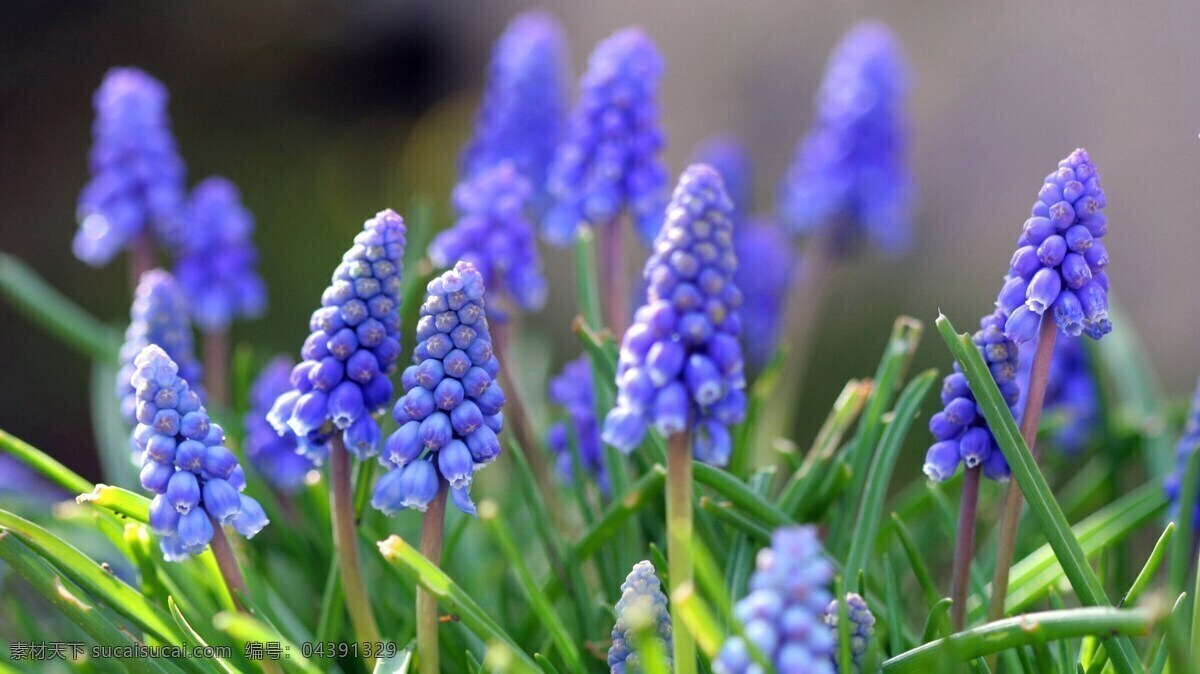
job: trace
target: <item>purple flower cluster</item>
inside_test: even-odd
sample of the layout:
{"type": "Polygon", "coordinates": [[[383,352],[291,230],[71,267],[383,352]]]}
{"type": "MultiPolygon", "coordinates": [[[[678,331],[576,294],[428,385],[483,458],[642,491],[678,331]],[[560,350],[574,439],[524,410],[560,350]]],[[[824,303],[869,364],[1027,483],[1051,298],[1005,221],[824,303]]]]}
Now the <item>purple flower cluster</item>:
{"type": "Polygon", "coordinates": [[[229,181],[220,177],[210,177],[197,185],[192,191],[180,245],[181,255],[175,272],[181,288],[188,299],[192,316],[203,331],[226,329],[235,317],[256,317],[264,311],[266,303],[266,289],[255,268],[259,256],[250,239],[254,224],[252,214],[242,205],[238,189],[229,181]]]}
{"type": "Polygon", "coordinates": [[[278,397],[267,418],[280,434],[291,430],[298,438],[300,449],[318,462],[326,455],[328,440],[339,431],[346,447],[359,460],[375,455],[382,434],[373,415],[385,409],[394,391],[389,376],[394,370],[399,353],[399,295],[406,230],[402,218],[389,208],[366,221],[333,274],[331,283],[322,294],[321,307],[311,314],[310,333],[301,350],[303,360],[291,373],[292,389],[278,397]]]}
{"type": "Polygon", "coordinates": [[[593,476],[603,493],[608,494],[609,486],[596,414],[592,372],[587,356],[581,356],[565,365],[560,374],[549,381],[549,401],[565,409],[567,418],[551,425],[547,434],[547,445],[556,457],[555,462],[559,475],[569,483],[574,479],[576,450],[580,461],[579,469],[583,475],[593,476]]]}
{"type": "MultiPolygon", "coordinates": [[[[959,367],[956,363],[953,372],[945,377],[940,398],[945,408],[930,419],[929,427],[935,441],[928,451],[923,470],[930,479],[941,482],[953,476],[962,462],[968,469],[981,465],[985,477],[1004,483],[1009,479],[1011,471],[959,367]]],[[[980,320],[980,330],[974,334],[973,341],[983,356],[1006,402],[1015,415],[1020,392],[1018,383],[1019,357],[1017,345],[1004,335],[1005,314],[998,309],[980,320]]]]}
{"type": "Polygon", "coordinates": [[[439,234],[432,242],[428,250],[430,259],[437,268],[445,268],[459,260],[471,262],[478,270],[491,294],[506,293],[519,308],[528,311],[540,310],[546,301],[547,290],[532,225],[526,216],[526,207],[530,194],[530,182],[520,175],[512,162],[505,160],[478,173],[455,187],[453,199],[460,216],[454,227],[439,234]]]}
{"type": "Polygon", "coordinates": [[[463,157],[463,175],[466,180],[506,160],[513,163],[518,174],[527,179],[537,192],[532,199],[538,206],[545,200],[541,192],[548,168],[561,135],[566,104],[565,90],[568,64],[567,43],[561,24],[548,12],[535,10],[520,14],[512,20],[494,47],[487,73],[487,84],[475,125],[474,136],[463,157]]]}
{"type": "MultiPolygon", "coordinates": [[[[845,595],[845,602],[847,606],[847,616],[851,624],[850,637],[850,647],[854,674],[872,674],[863,670],[866,652],[874,635],[875,618],[863,597],[852,592],[845,595]]],[[[833,662],[835,671],[839,670],[837,654],[840,647],[840,639],[838,630],[839,604],[834,599],[825,610],[824,619],[833,631],[833,662]]]]}
{"type": "Polygon", "coordinates": [[[497,380],[500,365],[494,353],[485,309],[483,276],[471,263],[461,262],[429,283],[417,327],[418,344],[414,352],[414,364],[405,369],[400,378],[406,393],[398,400],[392,413],[400,428],[388,438],[381,462],[390,469],[376,484],[371,505],[389,515],[404,507],[424,511],[437,494],[443,479],[457,508],[472,515],[476,511],[469,494],[474,472],[495,460],[502,450],[498,435],[503,425],[504,395],[497,380]]]}
{"type": "Polygon", "coordinates": [[[614,607],[617,618],[612,631],[612,640],[607,659],[611,674],[635,674],[643,671],[637,651],[638,639],[643,630],[653,626],[653,631],[661,641],[663,650],[669,665],[673,643],[672,625],[665,595],[654,567],[649,561],[641,561],[634,565],[621,587],[621,596],[614,607]]]}
{"type": "Polygon", "coordinates": [[[543,236],[554,245],[566,245],[574,240],[578,225],[615,226],[617,217],[627,209],[642,241],[649,246],[660,229],[667,173],[660,156],[665,143],[659,120],[658,85],[665,65],[651,38],[638,28],[625,28],[600,43],[589,59],[589,67],[581,82],[581,96],[569,120],[565,137],[558,147],[547,177],[547,187],[554,202],[543,224],[543,236]]]}
{"type": "MultiPolygon", "coordinates": [[[[1056,428],[1053,438],[1059,448],[1069,453],[1076,453],[1081,450],[1093,434],[1099,414],[1099,394],[1096,381],[1092,372],[1089,356],[1081,337],[1059,337],[1056,342],[1050,368],[1043,411],[1056,413],[1060,417],[1061,425],[1056,428]]],[[[1032,365],[1032,352],[1027,350],[1022,353],[1019,381],[1028,381],[1032,365]]],[[[1025,390],[1022,390],[1021,400],[1015,408],[1023,411],[1025,390]]]]}
{"type": "Polygon", "coordinates": [[[183,209],[185,168],[178,154],[167,111],[168,93],[163,84],[138,68],[112,68],[93,98],[96,115],[93,127],[94,142],[89,158],[91,179],[81,192],[78,203],[79,229],[73,241],[73,251],[77,258],[92,266],[103,266],[140,236],[153,234],[166,243],[174,243],[183,209]]]}
{"type": "Polygon", "coordinates": [[[754,645],[779,673],[808,672],[815,674],[833,674],[834,635],[824,621],[825,611],[832,598],[829,587],[834,575],[833,565],[824,557],[815,526],[783,527],[772,533],[772,545],[759,551],[755,571],[750,579],[749,594],[737,602],[733,614],[742,625],[744,636],[732,636],[726,641],[712,665],[713,674],[748,674],[761,671],[752,658],[747,641],[754,645]]]}
{"type": "MultiPolygon", "coordinates": [[[[144,273],[139,281],[131,308],[131,321],[125,333],[125,340],[119,354],[121,365],[116,381],[116,393],[120,400],[122,417],[129,426],[136,424],[137,400],[134,387],[130,382],[135,370],[134,360],[145,347],[152,344],[161,347],[178,366],[180,377],[190,382],[198,382],[203,378],[201,365],[194,355],[194,337],[188,316],[187,303],[174,278],[164,270],[154,269],[144,273]]],[[[190,388],[203,400],[203,391],[197,383],[190,388]]],[[[135,462],[140,462],[140,455],[134,454],[135,462]]]]}
{"type": "Polygon", "coordinates": [[[732,206],[718,173],[707,165],[693,165],[684,172],[667,211],[666,220],[644,269],[648,301],[635,314],[634,323],[623,336],[617,372],[618,395],[615,408],[607,415],[602,434],[604,441],[628,453],[639,444],[651,424],[664,436],[695,430],[693,452],[698,459],[716,465],[725,465],[732,449],[728,427],[744,419],[746,400],[738,312],[743,296],[732,279],[738,263],[733,248],[732,206]]]}
{"type": "Polygon", "coordinates": [[[300,453],[296,436],[290,429],[281,434],[268,422],[267,417],[276,399],[290,390],[292,386],[290,377],[294,364],[290,358],[281,354],[267,364],[252,384],[249,392],[250,408],[244,418],[246,456],[254,468],[273,486],[284,491],[292,491],[303,485],[309,472],[315,467],[311,458],[300,453]]]}
{"type": "MultiPolygon", "coordinates": [[[[1165,481],[1165,489],[1173,505],[1173,510],[1177,513],[1185,506],[1179,502],[1182,484],[1189,460],[1193,454],[1200,450],[1200,382],[1199,380],[1193,397],[1189,413],[1176,449],[1176,463],[1174,471],[1168,475],[1165,481]]],[[[1200,497],[1195,503],[1191,504],[1194,527],[1200,529],[1200,497]]]]}
{"type": "Polygon", "coordinates": [[[1050,310],[1059,329],[1070,337],[1085,334],[1096,340],[1111,331],[1107,294],[1109,287],[1106,269],[1109,261],[1106,249],[1101,240],[1108,228],[1103,210],[1106,199],[1096,167],[1085,149],[1077,149],[1059,163],[1057,170],[1047,175],[1029,218],[1025,222],[1006,280],[997,302],[1009,317],[1004,332],[1019,345],[1034,338],[1043,314],[1050,310]]]}
{"type": "Polygon", "coordinates": [[[909,124],[905,107],[909,82],[908,68],[898,40],[885,25],[868,21],[853,28],[833,52],[816,100],[816,120],[813,128],[798,146],[794,162],[782,184],[778,208],[785,222],[799,235],[811,235],[822,229],[829,231],[834,250],[844,253],[865,238],[885,252],[901,252],[911,244],[911,215],[915,191],[909,165],[909,124]]]}
{"type": "Polygon", "coordinates": [[[155,494],[149,506],[150,527],[160,536],[160,547],[166,561],[178,561],[205,551],[214,534],[214,526],[230,525],[243,537],[252,538],[269,522],[259,502],[244,494],[245,477],[236,457],[224,444],[224,433],[221,427],[211,421],[199,398],[179,374],[179,368],[161,347],[149,344],[137,355],[131,381],[137,397],[137,425],[130,436],[144,456],[140,478],[142,486],[155,494]]]}

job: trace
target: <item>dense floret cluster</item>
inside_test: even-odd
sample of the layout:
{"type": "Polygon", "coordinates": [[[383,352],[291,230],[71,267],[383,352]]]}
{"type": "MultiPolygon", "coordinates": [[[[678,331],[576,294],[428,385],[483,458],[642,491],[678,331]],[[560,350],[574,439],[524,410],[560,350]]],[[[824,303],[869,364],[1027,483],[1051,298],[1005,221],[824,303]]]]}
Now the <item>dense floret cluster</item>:
{"type": "Polygon", "coordinates": [[[250,408],[244,419],[246,457],[254,468],[273,486],[284,491],[291,491],[303,485],[309,473],[315,467],[312,459],[300,452],[295,434],[289,429],[281,434],[266,419],[276,399],[292,388],[290,375],[295,363],[288,357],[281,354],[266,365],[251,386],[249,393],[250,408]]]}
{"type": "Polygon", "coordinates": [[[614,607],[617,618],[612,631],[612,642],[608,654],[607,662],[612,674],[635,674],[643,671],[637,651],[639,638],[653,633],[662,642],[662,649],[669,662],[672,648],[672,626],[665,595],[654,567],[649,561],[641,561],[634,565],[621,587],[621,596],[614,607]]]}
{"type": "Polygon", "coordinates": [[[551,425],[547,434],[547,445],[555,457],[555,465],[560,476],[570,484],[574,482],[576,468],[583,474],[594,479],[603,493],[607,494],[609,490],[608,476],[604,464],[603,450],[596,415],[595,398],[591,368],[587,356],[581,356],[565,365],[562,371],[549,382],[549,402],[564,408],[567,418],[551,425]],[[579,466],[576,466],[576,451],[578,452],[579,466]]]}

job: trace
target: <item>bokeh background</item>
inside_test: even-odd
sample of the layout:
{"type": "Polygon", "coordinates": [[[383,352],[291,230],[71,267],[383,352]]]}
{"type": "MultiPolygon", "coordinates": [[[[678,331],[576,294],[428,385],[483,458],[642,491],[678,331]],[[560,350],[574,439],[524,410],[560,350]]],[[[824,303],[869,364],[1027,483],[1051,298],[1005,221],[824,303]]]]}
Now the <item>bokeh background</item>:
{"type": "MultiPolygon", "coordinates": [[[[1158,1],[1153,11],[1128,1],[957,3],[911,0],[877,3],[813,0],[806,2],[580,2],[543,2],[562,18],[571,39],[573,73],[578,76],[593,45],[618,27],[639,23],[656,39],[669,65],[661,93],[671,172],[678,174],[696,142],[715,132],[736,132],[754,152],[758,209],[769,209],[796,142],[812,120],[812,102],[829,50],[855,21],[874,16],[890,24],[905,45],[916,78],[911,97],[915,169],[920,189],[915,250],[897,261],[868,256],[838,268],[810,356],[800,421],[814,428],[847,378],[871,374],[894,317],[905,312],[931,324],[940,307],[965,331],[988,309],[1041,178],[1076,146],[1087,146],[1100,168],[1107,191],[1114,298],[1124,310],[1114,330],[1137,330],[1169,391],[1184,395],[1200,370],[1195,338],[1200,306],[1195,296],[1200,164],[1200,43],[1193,37],[1200,4],[1158,1]]],[[[523,3],[444,1],[123,3],[56,1],[0,4],[0,249],[17,255],[88,310],[122,328],[128,319],[129,292],[124,261],[96,271],[70,255],[76,197],[87,176],[92,94],[110,65],[140,65],[169,86],[173,124],[192,182],[216,173],[235,180],[254,215],[271,305],[264,319],[235,326],[236,339],[253,343],[258,356],[297,351],[328,274],[362,221],[385,206],[404,211],[423,197],[441,227],[449,223],[448,201],[460,148],[469,134],[491,43],[523,3]]],[[[87,364],[0,301],[0,427],[49,450],[91,479],[99,477],[88,411],[87,364]]],[[[528,336],[540,345],[520,366],[534,377],[578,353],[567,319],[574,313],[565,251],[545,250],[552,291],[550,306],[526,321],[528,336]]],[[[950,365],[941,341],[929,334],[913,367],[950,365]]],[[[907,458],[918,463],[924,447],[913,446],[907,458]]]]}

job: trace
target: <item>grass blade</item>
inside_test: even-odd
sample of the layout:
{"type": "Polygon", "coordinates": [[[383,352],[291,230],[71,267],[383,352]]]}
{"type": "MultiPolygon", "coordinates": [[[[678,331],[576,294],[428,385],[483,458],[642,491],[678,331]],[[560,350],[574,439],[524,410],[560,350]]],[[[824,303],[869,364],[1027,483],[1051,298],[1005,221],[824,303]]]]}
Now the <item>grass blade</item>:
{"type": "Polygon", "coordinates": [[[784,512],[729,473],[698,461],[693,461],[694,482],[708,487],[722,496],[768,529],[772,529],[791,523],[791,519],[784,512]]]}
{"type": "MultiPolygon", "coordinates": [[[[201,635],[193,628],[180,611],[173,598],[168,597],[167,601],[169,610],[176,623],[183,632],[185,637],[182,643],[190,648],[197,646],[206,646],[208,645],[201,635]]],[[[238,674],[237,670],[231,666],[228,662],[221,658],[215,656],[214,663],[219,669],[230,674],[238,674]]]]}
{"type": "Polygon", "coordinates": [[[281,644],[283,653],[291,655],[265,662],[277,663],[284,671],[305,674],[320,674],[320,669],[303,655],[303,651],[296,645],[260,620],[246,613],[226,611],[218,613],[213,617],[213,626],[233,639],[244,648],[249,644],[257,643],[262,644],[281,644]]]}
{"type": "Polygon", "coordinates": [[[872,387],[870,380],[851,380],[846,385],[836,400],[804,460],[800,467],[791,475],[781,491],[778,501],[782,510],[794,516],[798,514],[801,504],[809,500],[811,494],[819,485],[826,466],[832,462],[845,434],[858,417],[870,395],[872,387]]]}
{"type": "Polygon", "coordinates": [[[22,261],[11,255],[0,252],[0,292],[32,320],[67,345],[91,359],[116,362],[120,342],[118,333],[109,326],[91,315],[51,286],[31,268],[22,261]]]}
{"type": "Polygon", "coordinates": [[[71,494],[91,492],[93,484],[45,453],[0,429],[0,450],[11,456],[71,494]]]}

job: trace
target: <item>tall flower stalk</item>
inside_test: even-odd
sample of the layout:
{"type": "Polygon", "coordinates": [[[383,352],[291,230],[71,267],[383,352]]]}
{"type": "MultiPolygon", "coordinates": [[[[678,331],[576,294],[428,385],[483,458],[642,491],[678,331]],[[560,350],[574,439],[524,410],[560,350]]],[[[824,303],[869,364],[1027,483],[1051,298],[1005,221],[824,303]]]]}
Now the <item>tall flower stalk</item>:
{"type": "MultiPolygon", "coordinates": [[[[475,471],[493,462],[502,450],[497,434],[502,430],[505,397],[497,378],[500,368],[494,349],[485,309],[483,276],[473,264],[461,261],[428,284],[426,301],[421,305],[413,364],[404,370],[401,380],[406,392],[395,404],[393,415],[400,428],[387,439],[382,460],[390,469],[376,484],[371,505],[389,515],[405,507],[423,512],[419,551],[433,564],[440,565],[447,493],[461,512],[473,515],[477,512],[469,493],[475,471]]],[[[419,587],[416,606],[418,655],[422,674],[439,673],[437,603],[434,597],[419,587]]]]}
{"type": "MultiPolygon", "coordinates": [[[[706,165],[692,165],[681,176],[644,273],[647,289],[646,303],[634,315],[634,323],[623,336],[617,372],[618,395],[615,408],[606,416],[602,440],[627,453],[637,446],[651,426],[668,439],[667,512],[669,577],[674,588],[687,584],[693,578],[692,537],[692,457],[720,466],[728,462],[731,451],[730,426],[743,420],[745,409],[743,362],[739,343],[741,294],[732,279],[738,263],[733,248],[732,206],[718,172],[706,165]]],[[[678,674],[696,671],[695,641],[681,620],[675,620],[674,661],[678,674]]]]}
{"type": "MultiPolygon", "coordinates": [[[[1106,200],[1099,174],[1085,149],[1076,149],[1047,175],[1017,243],[1010,270],[996,304],[1009,315],[1004,332],[1019,345],[1037,336],[1020,428],[1025,443],[1036,458],[1036,438],[1058,331],[1075,338],[1082,334],[1098,340],[1113,329],[1108,318],[1108,254],[1100,239],[1108,232],[1103,210],[1106,200]]],[[[1006,496],[988,616],[991,621],[1003,616],[1023,497],[1016,482],[1012,482],[1006,496]]]]}
{"type": "Polygon", "coordinates": [[[267,417],[281,434],[289,430],[296,435],[299,450],[317,461],[330,458],[331,517],[346,603],[358,640],[375,642],[381,638],[366,592],[359,561],[351,478],[350,455],[362,461],[378,454],[381,432],[374,415],[385,410],[394,392],[389,377],[394,370],[399,353],[399,295],[406,230],[401,216],[387,209],[367,221],[335,270],[318,308],[310,318],[310,334],[300,352],[304,360],[292,370],[292,389],[280,396],[267,417]]]}

